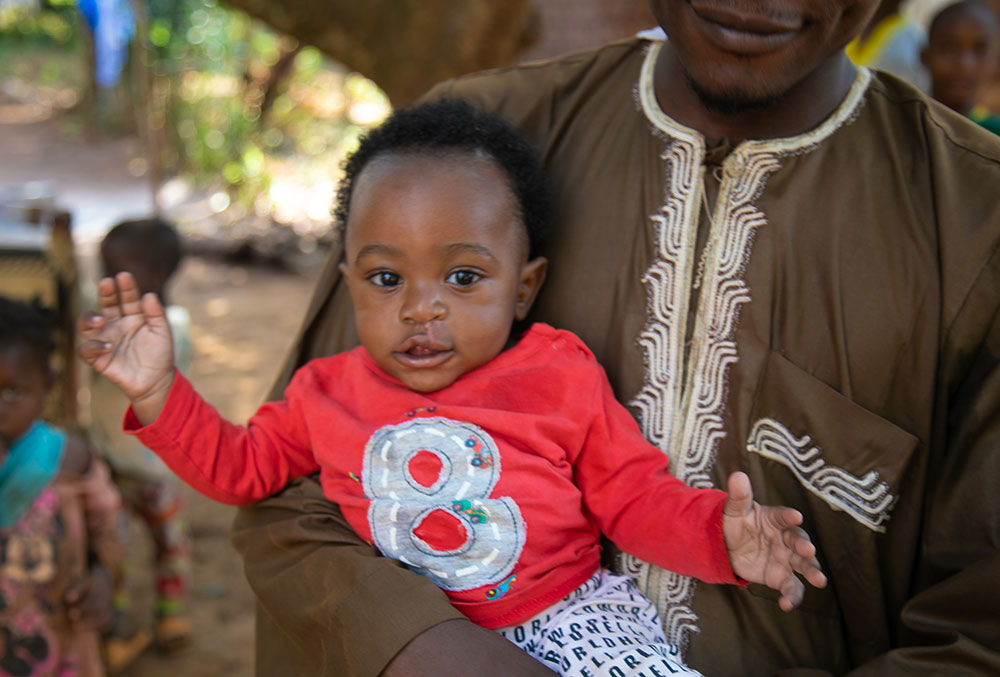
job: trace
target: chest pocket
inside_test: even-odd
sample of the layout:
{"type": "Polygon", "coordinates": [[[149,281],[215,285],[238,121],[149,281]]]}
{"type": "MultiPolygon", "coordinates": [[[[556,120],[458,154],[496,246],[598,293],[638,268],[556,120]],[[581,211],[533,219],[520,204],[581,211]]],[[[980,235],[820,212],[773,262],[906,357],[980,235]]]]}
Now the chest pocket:
{"type": "MultiPolygon", "coordinates": [[[[755,402],[745,448],[750,454],[784,466],[801,488],[810,494],[809,503],[816,512],[832,511],[873,533],[883,533],[899,496],[899,479],[908,465],[918,441],[916,437],[855,403],[799,368],[773,350],[769,355],[755,402]]],[[[846,522],[843,529],[853,526],[846,522]]]]}
{"type": "MultiPolygon", "coordinates": [[[[818,548],[818,555],[833,584],[825,590],[808,589],[803,606],[826,616],[868,620],[844,629],[855,645],[886,646],[885,589],[880,568],[881,553],[895,510],[902,504],[912,505],[913,496],[902,496],[901,480],[914,461],[920,442],[915,436],[856,403],[773,351],[769,352],[753,406],[746,442],[748,468],[759,502],[794,506],[804,514],[804,525],[818,548]]],[[[753,593],[768,597],[771,592],[752,585],[753,593]]]]}

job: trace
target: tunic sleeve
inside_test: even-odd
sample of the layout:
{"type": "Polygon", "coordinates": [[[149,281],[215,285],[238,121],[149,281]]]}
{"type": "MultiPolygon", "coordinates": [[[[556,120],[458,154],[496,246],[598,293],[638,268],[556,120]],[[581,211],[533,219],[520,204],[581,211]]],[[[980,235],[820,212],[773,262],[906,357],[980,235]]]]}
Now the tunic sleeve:
{"type": "MultiPolygon", "coordinates": [[[[416,636],[444,621],[465,618],[431,580],[413,573],[395,561],[381,556],[352,531],[336,504],[325,499],[315,476],[294,481],[285,491],[251,507],[239,510],[234,526],[233,543],[244,560],[245,573],[257,597],[257,675],[295,675],[308,676],[345,675],[378,676],[398,652],[416,636]]],[[[430,664],[426,674],[436,674],[430,664]]]]}
{"type": "Polygon", "coordinates": [[[900,647],[857,669],[856,675],[951,673],[964,670],[976,674],[1000,674],[1000,554],[1000,338],[1000,248],[982,270],[945,338],[938,412],[946,437],[934,446],[929,462],[926,510],[922,538],[922,551],[915,560],[918,591],[903,605],[901,616],[900,647]]]}

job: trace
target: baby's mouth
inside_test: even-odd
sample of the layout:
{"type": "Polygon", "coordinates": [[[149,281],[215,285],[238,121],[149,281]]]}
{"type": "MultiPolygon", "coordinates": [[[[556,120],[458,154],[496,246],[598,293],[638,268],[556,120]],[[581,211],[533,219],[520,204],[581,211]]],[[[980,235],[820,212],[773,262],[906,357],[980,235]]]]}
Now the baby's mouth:
{"type": "Polygon", "coordinates": [[[394,358],[405,366],[418,369],[436,367],[448,360],[454,353],[453,349],[448,345],[425,334],[421,334],[407,338],[393,354],[394,358]]]}

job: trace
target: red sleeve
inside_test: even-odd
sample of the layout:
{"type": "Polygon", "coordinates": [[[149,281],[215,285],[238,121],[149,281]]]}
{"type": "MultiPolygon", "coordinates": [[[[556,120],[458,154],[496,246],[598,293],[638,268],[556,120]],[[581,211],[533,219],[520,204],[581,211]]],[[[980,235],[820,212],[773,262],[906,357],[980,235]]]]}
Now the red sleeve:
{"type": "Polygon", "coordinates": [[[307,431],[299,408],[288,400],[268,403],[261,407],[245,427],[235,425],[222,418],[214,407],[205,402],[181,373],[176,372],[165,406],[152,425],[142,427],[131,408],[126,412],[123,427],[125,431],[136,435],[142,443],[157,453],[176,474],[194,489],[213,500],[232,505],[241,505],[254,502],[279,491],[292,479],[318,471],[318,466],[309,444],[307,431]]]}
{"type": "Polygon", "coordinates": [[[574,464],[575,481],[583,493],[585,502],[603,532],[621,549],[658,566],[711,583],[739,583],[731,568],[722,533],[722,514],[727,493],[713,489],[693,489],[669,473],[667,456],[645,440],[631,415],[615,398],[608,382],[599,366],[593,365],[598,372],[592,404],[594,411],[584,444],[574,464]]]}

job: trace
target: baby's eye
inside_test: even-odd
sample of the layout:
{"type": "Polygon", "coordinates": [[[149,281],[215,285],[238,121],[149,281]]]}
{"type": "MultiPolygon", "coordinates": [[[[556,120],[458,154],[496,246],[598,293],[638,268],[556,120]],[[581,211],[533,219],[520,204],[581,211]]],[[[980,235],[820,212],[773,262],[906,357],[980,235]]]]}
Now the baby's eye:
{"type": "Polygon", "coordinates": [[[386,271],[380,271],[368,277],[375,286],[383,288],[391,288],[399,285],[402,282],[400,276],[394,273],[386,271]]]}
{"type": "Polygon", "coordinates": [[[458,270],[453,272],[446,278],[446,282],[462,287],[469,286],[481,279],[482,275],[470,270],[458,270]]]}
{"type": "Polygon", "coordinates": [[[16,401],[22,397],[24,393],[20,388],[11,386],[0,389],[0,400],[7,402],[12,402],[16,401]]]}

